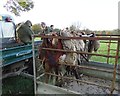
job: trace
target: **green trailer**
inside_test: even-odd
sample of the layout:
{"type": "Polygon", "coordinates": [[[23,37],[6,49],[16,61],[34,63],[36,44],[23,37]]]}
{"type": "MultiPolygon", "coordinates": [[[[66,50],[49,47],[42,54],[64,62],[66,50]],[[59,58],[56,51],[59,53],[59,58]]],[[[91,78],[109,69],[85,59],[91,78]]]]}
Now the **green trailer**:
{"type": "MultiPolygon", "coordinates": [[[[19,70],[22,66],[23,68],[25,64],[29,67],[29,65],[25,63],[28,63],[29,63],[32,69],[32,44],[28,44],[20,43],[17,42],[16,33],[16,26],[14,22],[14,20],[10,15],[6,15],[6,14],[4,15],[0,15],[0,68],[1,68],[6,71],[6,70],[9,71],[7,70],[11,71],[15,69],[16,71],[16,69],[19,70]]],[[[37,41],[39,40],[35,41],[35,44],[38,44],[42,41],[37,41]]],[[[35,51],[36,53],[37,56],[37,50],[35,51]]]]}

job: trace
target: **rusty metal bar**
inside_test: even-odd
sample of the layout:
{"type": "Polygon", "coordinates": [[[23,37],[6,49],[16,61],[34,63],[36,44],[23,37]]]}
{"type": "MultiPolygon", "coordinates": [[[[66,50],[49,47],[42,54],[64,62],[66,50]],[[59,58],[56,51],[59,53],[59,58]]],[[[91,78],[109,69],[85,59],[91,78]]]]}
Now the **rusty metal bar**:
{"type": "MultiPolygon", "coordinates": [[[[82,65],[74,65],[69,63],[69,65],[66,61],[66,63],[57,63],[60,65],[67,65],[68,66],[81,68],[86,69],[95,70],[105,72],[109,73],[113,73],[113,70],[108,69],[110,70],[108,70],[100,68],[90,67],[89,67],[82,65]]],[[[120,72],[115,72],[119,75],[120,75],[120,72]]]]}
{"type": "Polygon", "coordinates": [[[119,52],[120,44],[120,40],[118,40],[117,48],[116,52],[116,56],[115,61],[113,74],[113,81],[111,87],[111,94],[112,94],[115,88],[116,76],[117,65],[119,57],[119,52]]]}
{"type": "Polygon", "coordinates": [[[112,38],[106,37],[64,37],[58,36],[54,36],[50,35],[52,36],[44,35],[46,36],[40,35],[36,35],[38,34],[34,35],[35,37],[48,38],[52,38],[63,39],[67,39],[65,40],[70,39],[76,39],[89,40],[116,40],[120,39],[119,37],[117,38],[116,36],[115,38],[111,37],[112,38]]]}
{"type": "MultiPolygon", "coordinates": [[[[116,37],[120,36],[120,35],[116,35],[108,34],[96,34],[96,36],[109,36],[116,37]]],[[[42,35],[36,34],[34,34],[35,38],[36,36],[40,36],[42,35]]],[[[89,35],[89,34],[88,33],[88,35],[89,35]]]]}
{"type": "MultiPolygon", "coordinates": [[[[107,53],[108,51],[107,55],[109,56],[110,54],[110,52],[111,40],[109,40],[108,47],[107,53]]],[[[109,64],[109,58],[108,56],[107,59],[107,64],[109,64]]],[[[111,39],[111,36],[110,37],[111,39]]]]}
{"type": "MultiPolygon", "coordinates": [[[[81,65],[83,66],[79,65],[76,65],[64,63],[59,63],[60,65],[64,65],[76,67],[81,68],[87,69],[100,71],[109,73],[113,73],[113,70],[108,70],[100,68],[99,69],[94,67],[88,67],[81,65]]],[[[120,73],[118,72],[116,73],[120,75],[120,73]]]]}
{"type": "Polygon", "coordinates": [[[69,52],[72,53],[85,54],[93,55],[100,56],[107,57],[115,58],[116,56],[109,55],[109,57],[108,55],[100,54],[93,53],[78,51],[80,52],[76,51],[65,50],[59,49],[47,48],[41,48],[44,50],[56,51],[61,52],[67,52],[65,53],[69,52]]]}
{"type": "Polygon", "coordinates": [[[120,35],[116,35],[108,34],[96,34],[96,36],[120,36],[120,35]]]}
{"type": "MultiPolygon", "coordinates": [[[[110,89],[111,87],[110,86],[100,85],[96,83],[85,81],[77,79],[70,77],[62,76],[51,73],[44,72],[46,73],[45,74],[51,75],[65,79],[73,80],[84,83],[97,86],[106,88],[110,89]]],[[[115,90],[119,91],[119,89],[115,88],[115,90]]]]}
{"type": "Polygon", "coordinates": [[[107,41],[109,42],[105,41],[100,41],[100,43],[116,43],[117,45],[117,42],[113,42],[111,41],[112,42],[107,41]]]}
{"type": "MultiPolygon", "coordinates": [[[[109,50],[116,51],[116,49],[115,49],[111,49],[109,50]]],[[[119,51],[120,51],[120,50],[119,49],[119,51]]]]}
{"type": "MultiPolygon", "coordinates": [[[[101,52],[105,51],[104,52],[108,50],[98,50],[98,52],[103,51],[101,52]]],[[[111,49],[109,50],[116,51],[116,49],[115,49],[111,49]]],[[[119,51],[120,51],[120,50],[119,49],[119,51]]]]}

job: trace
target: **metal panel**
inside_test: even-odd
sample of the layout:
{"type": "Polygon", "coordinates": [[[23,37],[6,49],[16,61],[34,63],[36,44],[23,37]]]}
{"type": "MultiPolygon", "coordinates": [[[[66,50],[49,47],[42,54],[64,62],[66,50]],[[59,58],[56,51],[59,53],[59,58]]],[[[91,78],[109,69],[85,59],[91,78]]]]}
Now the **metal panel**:
{"type": "Polygon", "coordinates": [[[2,61],[2,67],[8,65],[12,64],[16,62],[18,62],[22,60],[24,60],[28,58],[31,58],[32,56],[32,46],[30,45],[23,45],[25,46],[20,46],[11,48],[7,48],[2,50],[0,50],[2,54],[2,56],[0,56],[0,61],[2,61]]]}

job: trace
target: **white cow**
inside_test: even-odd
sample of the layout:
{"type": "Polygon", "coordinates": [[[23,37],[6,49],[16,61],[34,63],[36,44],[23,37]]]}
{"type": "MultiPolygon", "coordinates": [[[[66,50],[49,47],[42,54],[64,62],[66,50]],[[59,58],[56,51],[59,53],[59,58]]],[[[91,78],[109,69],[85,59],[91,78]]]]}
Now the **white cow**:
{"type": "MultiPolygon", "coordinates": [[[[97,51],[100,46],[100,42],[97,40],[88,40],[87,44],[86,42],[85,44],[84,40],[80,39],[63,39],[62,42],[64,51],[65,50],[76,51],[80,52],[80,51],[84,52],[83,51],[87,52],[91,52],[92,53],[93,51],[97,51]]],[[[91,55],[74,53],[67,53],[62,56],[60,58],[59,62],[63,62],[69,64],[77,65],[82,63],[83,59],[84,60],[90,61],[89,60],[91,56],[91,55]]],[[[87,35],[79,34],[75,32],[63,31],[61,31],[60,35],[63,37],[80,37],[78,36],[87,37],[95,37],[95,34],[91,33],[93,34],[87,35]]]]}

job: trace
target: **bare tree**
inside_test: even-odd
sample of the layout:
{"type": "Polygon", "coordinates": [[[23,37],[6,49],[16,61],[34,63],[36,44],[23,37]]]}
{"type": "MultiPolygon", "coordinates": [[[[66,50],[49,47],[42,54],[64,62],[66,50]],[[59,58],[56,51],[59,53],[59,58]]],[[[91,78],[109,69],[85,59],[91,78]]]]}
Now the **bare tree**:
{"type": "Polygon", "coordinates": [[[74,22],[70,27],[70,30],[79,31],[81,27],[81,22],[77,21],[78,22],[74,22]]]}

